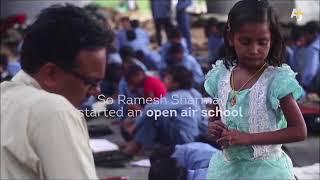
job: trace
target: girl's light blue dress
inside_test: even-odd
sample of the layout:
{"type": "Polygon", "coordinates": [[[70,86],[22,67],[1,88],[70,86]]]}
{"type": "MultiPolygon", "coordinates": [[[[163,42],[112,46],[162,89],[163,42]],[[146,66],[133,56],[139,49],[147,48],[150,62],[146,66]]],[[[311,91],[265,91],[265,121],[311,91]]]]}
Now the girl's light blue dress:
{"type": "MultiPolygon", "coordinates": [[[[242,132],[255,133],[273,131],[286,127],[287,123],[279,105],[280,99],[290,94],[297,100],[302,94],[303,90],[295,79],[295,73],[291,70],[289,66],[285,65],[281,67],[274,67],[270,66],[266,68],[258,80],[250,89],[246,89],[239,92],[236,105],[231,106],[231,93],[230,78],[232,67],[228,70],[221,61],[217,61],[216,65],[212,70],[208,72],[204,86],[209,95],[216,98],[223,113],[221,119],[230,129],[236,129],[242,132]],[[236,112],[239,114],[234,113],[232,117],[232,112],[236,112]]],[[[246,146],[234,145],[218,153],[214,154],[210,162],[207,179],[273,179],[294,179],[293,168],[291,160],[282,150],[280,145],[260,145],[246,146]]]]}

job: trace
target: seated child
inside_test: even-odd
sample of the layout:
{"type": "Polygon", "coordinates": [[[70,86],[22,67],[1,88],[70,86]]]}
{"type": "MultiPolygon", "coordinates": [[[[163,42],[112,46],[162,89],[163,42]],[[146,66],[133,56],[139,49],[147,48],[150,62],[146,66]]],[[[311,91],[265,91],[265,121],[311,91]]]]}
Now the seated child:
{"type": "Polygon", "coordinates": [[[193,142],[200,135],[199,125],[199,121],[201,121],[201,107],[196,102],[195,90],[192,88],[193,80],[192,73],[183,66],[173,66],[166,71],[164,81],[169,92],[166,96],[157,101],[155,101],[151,104],[147,104],[144,108],[141,116],[136,119],[133,130],[133,140],[125,147],[124,152],[128,154],[132,155],[139,151],[142,147],[149,148],[157,143],[167,145],[173,145],[193,142]],[[170,111],[170,114],[163,114],[164,111],[170,111]],[[155,112],[162,113],[155,116],[155,112]],[[183,114],[187,112],[190,114],[183,114]]]}
{"type": "Polygon", "coordinates": [[[195,86],[193,87],[202,86],[204,79],[204,75],[202,69],[200,65],[197,61],[192,55],[184,53],[184,49],[182,45],[179,43],[172,43],[168,53],[168,59],[166,59],[166,65],[169,66],[179,64],[185,67],[189,70],[192,71],[195,84],[195,86]]]}
{"type": "Polygon", "coordinates": [[[128,83],[129,87],[131,87],[137,92],[138,96],[146,98],[153,98],[155,97],[160,98],[166,95],[167,90],[165,86],[161,80],[155,77],[148,76],[144,70],[140,67],[136,65],[133,65],[128,68],[128,72],[125,74],[125,78],[128,83]],[[140,93],[139,90],[143,90],[140,93]]]}
{"type": "Polygon", "coordinates": [[[168,42],[167,42],[161,46],[160,50],[160,54],[161,56],[162,62],[166,62],[165,61],[168,57],[169,53],[169,49],[170,49],[172,44],[175,43],[181,43],[182,47],[183,47],[184,53],[189,54],[189,49],[188,51],[186,40],[183,38],[181,33],[177,27],[172,27],[168,32],[168,42]]]}

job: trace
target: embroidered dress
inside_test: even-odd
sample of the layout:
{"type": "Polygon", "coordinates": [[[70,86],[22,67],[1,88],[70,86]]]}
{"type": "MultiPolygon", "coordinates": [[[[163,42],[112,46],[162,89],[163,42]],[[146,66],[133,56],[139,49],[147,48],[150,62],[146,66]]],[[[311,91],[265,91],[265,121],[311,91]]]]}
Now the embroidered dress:
{"type": "MultiPolygon", "coordinates": [[[[295,73],[286,65],[279,67],[274,67],[270,66],[266,68],[257,81],[251,88],[247,89],[241,90],[237,96],[237,103],[232,107],[230,103],[232,96],[230,82],[230,77],[233,67],[228,70],[221,61],[217,61],[216,65],[212,70],[208,72],[204,86],[209,95],[218,99],[220,108],[223,112],[236,110],[239,112],[238,116],[223,116],[228,113],[222,113],[221,121],[226,124],[229,129],[236,129],[242,132],[253,133],[275,131],[286,127],[287,123],[280,106],[280,99],[291,93],[296,100],[302,95],[303,90],[299,85],[295,78],[295,73]]],[[[281,144],[277,145],[255,145],[249,146],[237,145],[233,145],[221,152],[214,154],[210,162],[207,177],[208,180],[215,179],[294,179],[293,168],[291,160],[281,149],[281,144]]]]}

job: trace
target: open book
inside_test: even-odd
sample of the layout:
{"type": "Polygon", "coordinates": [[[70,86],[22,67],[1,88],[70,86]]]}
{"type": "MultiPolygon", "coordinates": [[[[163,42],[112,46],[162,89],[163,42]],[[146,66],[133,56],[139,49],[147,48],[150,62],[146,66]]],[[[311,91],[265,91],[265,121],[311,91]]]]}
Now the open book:
{"type": "Polygon", "coordinates": [[[90,139],[89,141],[91,149],[92,149],[93,153],[106,152],[111,151],[115,151],[119,150],[119,147],[115,144],[105,139],[90,139]]]}

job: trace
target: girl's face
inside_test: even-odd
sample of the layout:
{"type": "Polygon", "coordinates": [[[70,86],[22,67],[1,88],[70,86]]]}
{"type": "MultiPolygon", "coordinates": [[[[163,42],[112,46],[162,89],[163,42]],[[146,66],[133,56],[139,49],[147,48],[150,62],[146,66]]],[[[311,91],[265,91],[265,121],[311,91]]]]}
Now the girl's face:
{"type": "Polygon", "coordinates": [[[268,23],[248,23],[241,26],[239,31],[233,33],[228,36],[229,44],[234,47],[239,63],[243,65],[254,68],[262,65],[267,57],[270,49],[271,43],[271,34],[268,23]]]}

